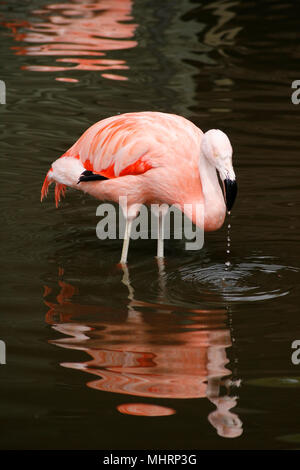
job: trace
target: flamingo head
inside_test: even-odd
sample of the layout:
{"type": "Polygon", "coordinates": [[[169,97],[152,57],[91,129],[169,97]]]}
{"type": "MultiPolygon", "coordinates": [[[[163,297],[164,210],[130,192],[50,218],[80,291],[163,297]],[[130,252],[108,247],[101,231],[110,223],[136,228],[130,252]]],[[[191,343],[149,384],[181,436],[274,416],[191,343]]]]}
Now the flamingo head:
{"type": "Polygon", "coordinates": [[[224,194],[227,210],[230,211],[233,206],[237,192],[237,186],[235,173],[232,164],[232,146],[226,134],[220,130],[212,129],[204,134],[201,145],[201,149],[204,156],[209,162],[218,172],[220,177],[223,182],[224,190],[224,194]]]}

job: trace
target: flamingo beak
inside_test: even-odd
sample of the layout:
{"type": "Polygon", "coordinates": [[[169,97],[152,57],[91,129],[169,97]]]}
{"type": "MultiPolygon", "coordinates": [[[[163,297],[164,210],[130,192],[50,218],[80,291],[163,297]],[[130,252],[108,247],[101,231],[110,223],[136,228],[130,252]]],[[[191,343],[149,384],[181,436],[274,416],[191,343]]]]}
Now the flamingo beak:
{"type": "Polygon", "coordinates": [[[224,186],[225,200],[227,211],[230,212],[234,204],[236,198],[237,192],[237,184],[235,179],[233,180],[226,178],[224,181],[224,186]]]}

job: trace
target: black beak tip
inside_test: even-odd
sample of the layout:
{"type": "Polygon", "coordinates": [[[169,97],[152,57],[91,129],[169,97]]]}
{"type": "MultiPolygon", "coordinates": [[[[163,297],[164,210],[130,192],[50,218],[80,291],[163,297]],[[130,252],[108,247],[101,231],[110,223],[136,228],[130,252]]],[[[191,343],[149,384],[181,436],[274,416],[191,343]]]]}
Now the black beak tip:
{"type": "Polygon", "coordinates": [[[227,179],[224,180],[225,194],[225,199],[227,211],[230,212],[234,204],[236,198],[237,192],[237,185],[236,180],[231,180],[227,178],[227,179]]]}

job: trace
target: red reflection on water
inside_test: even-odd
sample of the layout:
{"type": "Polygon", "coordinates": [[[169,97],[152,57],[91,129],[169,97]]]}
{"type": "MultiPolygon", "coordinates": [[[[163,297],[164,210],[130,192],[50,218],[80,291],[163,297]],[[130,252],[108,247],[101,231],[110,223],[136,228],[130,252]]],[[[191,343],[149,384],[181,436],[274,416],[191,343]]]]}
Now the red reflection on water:
{"type": "Polygon", "coordinates": [[[57,77],[56,80],[59,81],[66,82],[75,83],[79,81],[79,80],[71,78],[59,77],[57,77]]]}
{"type": "Polygon", "coordinates": [[[175,414],[176,412],[174,409],[162,406],[143,403],[127,403],[129,404],[124,404],[117,406],[118,411],[124,414],[127,414],[135,416],[146,416],[151,417],[151,416],[155,417],[160,416],[169,416],[175,414]]]}
{"type": "MultiPolygon", "coordinates": [[[[72,301],[72,296],[77,292],[71,284],[59,281],[60,291],[56,298],[58,303],[45,302],[49,309],[45,319],[55,329],[67,337],[50,342],[62,347],[86,352],[93,359],[78,363],[62,363],[61,366],[87,372],[99,377],[86,385],[93,389],[120,394],[158,399],[184,399],[207,398],[216,406],[216,410],[209,414],[208,420],[217,429],[218,435],[226,437],[236,437],[242,434],[242,424],[237,415],[230,411],[236,404],[237,397],[229,396],[231,370],[226,368],[228,361],[226,349],[232,345],[230,331],[226,326],[227,314],[225,309],[208,310],[190,309],[181,318],[179,314],[184,308],[158,303],[149,303],[135,300],[128,274],[124,272],[123,282],[129,289],[129,302],[127,312],[121,312],[99,305],[84,305],[72,301]],[[228,390],[226,395],[221,396],[221,386],[228,390]]],[[[176,413],[174,409],[157,409],[142,403],[119,405],[118,410],[122,413],[146,416],[159,416],[176,413]]],[[[51,293],[48,287],[45,291],[47,296],[51,293]]]]}
{"type": "MultiPolygon", "coordinates": [[[[132,18],[131,14],[132,0],[97,0],[93,2],[85,0],[74,0],[66,3],[46,5],[43,10],[36,10],[31,13],[42,20],[31,22],[24,21],[7,22],[3,24],[12,30],[15,40],[35,44],[28,46],[19,46],[13,47],[17,55],[36,56],[65,56],[55,61],[62,63],[68,63],[68,65],[55,66],[51,65],[24,65],[23,69],[42,72],[55,72],[75,70],[103,71],[116,70],[125,70],[129,68],[124,60],[100,59],[90,58],[96,56],[106,56],[106,51],[126,49],[135,47],[138,43],[132,39],[135,33],[136,24],[128,23],[132,18]]],[[[103,77],[115,80],[126,80],[126,77],[113,74],[102,74],[103,77]]]]}

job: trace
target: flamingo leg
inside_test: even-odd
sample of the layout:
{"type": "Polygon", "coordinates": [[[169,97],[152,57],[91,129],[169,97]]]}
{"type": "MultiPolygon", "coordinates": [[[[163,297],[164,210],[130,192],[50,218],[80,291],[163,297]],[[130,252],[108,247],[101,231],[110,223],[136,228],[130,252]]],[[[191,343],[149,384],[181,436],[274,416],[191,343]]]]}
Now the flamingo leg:
{"type": "Polygon", "coordinates": [[[157,252],[157,259],[164,258],[164,216],[162,212],[163,211],[159,211],[158,220],[158,233],[157,252]]]}
{"type": "Polygon", "coordinates": [[[127,258],[129,245],[131,229],[132,225],[132,219],[126,219],[126,225],[125,229],[123,245],[122,250],[121,258],[120,263],[122,264],[126,264],[127,262],[127,258]]]}

